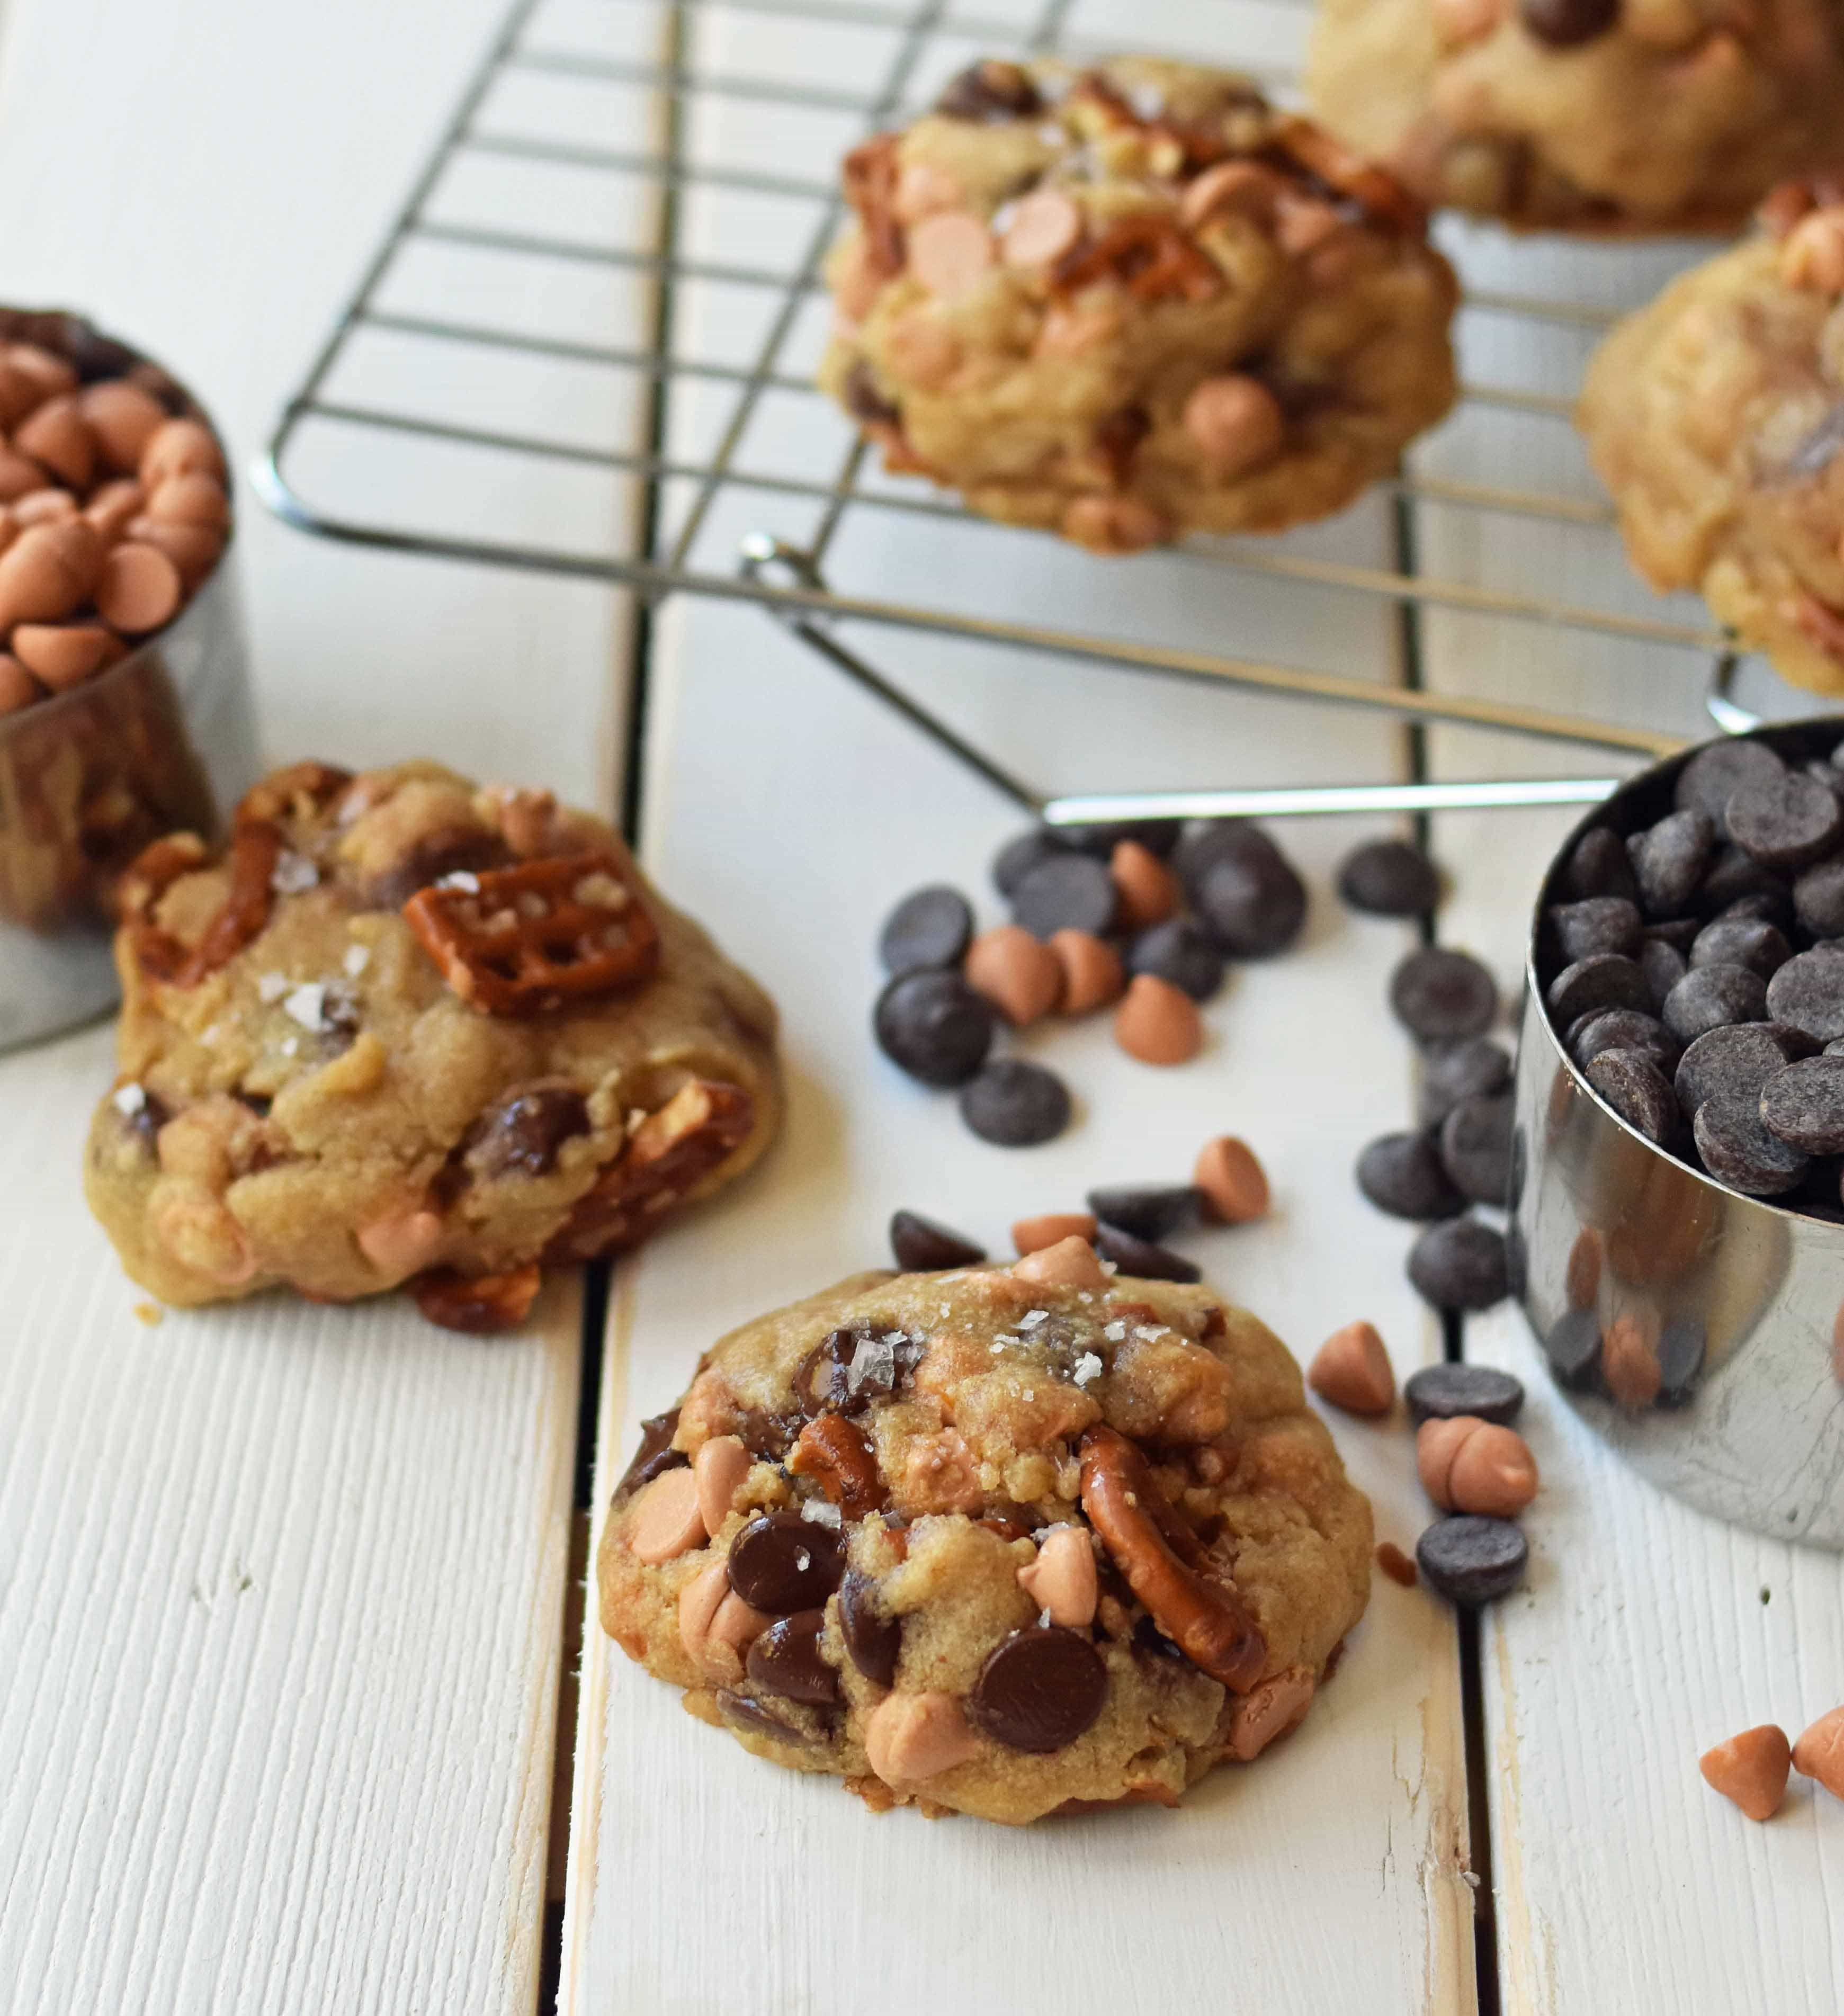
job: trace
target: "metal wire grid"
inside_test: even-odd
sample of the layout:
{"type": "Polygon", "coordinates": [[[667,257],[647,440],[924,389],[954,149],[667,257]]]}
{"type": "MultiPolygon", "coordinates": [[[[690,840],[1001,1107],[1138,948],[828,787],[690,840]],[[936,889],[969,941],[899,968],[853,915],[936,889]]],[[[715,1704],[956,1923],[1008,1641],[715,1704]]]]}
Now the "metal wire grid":
{"type": "MultiPolygon", "coordinates": [[[[254,477],[278,515],[308,531],[366,545],[625,583],[657,598],[679,590],[756,602],[782,616],[808,643],[1021,803],[1054,818],[1127,816],[1153,806],[1147,794],[1050,800],[976,749],[841,639],[842,622],[897,628],[1391,713],[1413,722],[1460,722],[1655,758],[1680,746],[1676,736],[1506,703],[1419,691],[1417,647],[1423,612],[1442,609],[1710,655],[1718,668],[1712,707],[1724,726],[1747,720],[1725,696],[1734,664],[1715,628],[1432,577],[1416,569],[1412,507],[1427,503],[1593,528],[1611,526],[1612,512],[1597,501],[1403,472],[1391,483],[1396,565],[1360,567],[1252,541],[1180,549],[1194,564],[1382,599],[1396,610],[1405,683],[1389,687],[1327,672],[856,595],[828,582],[825,566],[848,513],[878,512],[953,520],[967,514],[924,486],[881,484],[841,419],[840,460],[830,478],[747,466],[739,452],[766,398],[814,392],[809,377],[787,368],[791,337],[823,284],[820,267],[842,221],[837,184],[751,160],[741,165],[701,160],[686,139],[699,106],[719,101],[824,114],[866,133],[912,115],[917,76],[936,41],[1100,54],[1066,31],[1074,0],[1039,0],[1028,23],[962,15],[946,0],[675,0],[661,52],[639,59],[534,38],[542,0],[516,0],[377,251],[278,424],[254,477]],[[690,495],[677,524],[623,553],[385,521],[308,501],[288,473],[304,430],[318,424],[644,479],[656,501],[672,485],[690,495]],[[645,383],[661,405],[680,385],[723,388],[733,401],[710,453],[690,460],[665,452],[663,428],[644,447],[613,448],[338,394],[336,382],[356,340],[371,333],[430,346],[618,369],[645,383]],[[430,247],[513,254],[628,275],[657,291],[659,342],[643,349],[510,329],[446,306],[440,314],[392,308],[386,295],[405,257],[430,247]],[[452,170],[482,160],[614,171],[655,191],[661,209],[658,246],[617,247],[521,223],[514,229],[441,218],[431,202],[452,170]],[[697,16],[722,12],[888,32],[894,49],[870,89],[712,70],[696,60],[697,16]],[[499,85],[518,76],[636,88],[666,110],[650,144],[628,147],[484,124],[481,110],[499,85]],[[698,192],[805,200],[817,214],[794,261],[774,265],[699,256],[682,246],[679,206],[698,192]],[[673,340],[673,290],[700,281],[765,293],[773,304],[755,351],[741,363],[688,353],[673,340]],[[808,537],[751,536],[741,554],[710,553],[713,506],[728,492],[818,508],[808,537]]],[[[1601,794],[1610,779],[1366,787],[1165,796],[1167,811],[1330,811],[1576,801],[1601,794]]],[[[1613,319],[1603,308],[1513,291],[1469,290],[1472,310],[1590,332],[1613,319]]],[[[1567,401],[1512,387],[1469,383],[1462,403],[1566,421],[1567,401]]],[[[610,13],[644,0],[597,0],[610,13]]]]}

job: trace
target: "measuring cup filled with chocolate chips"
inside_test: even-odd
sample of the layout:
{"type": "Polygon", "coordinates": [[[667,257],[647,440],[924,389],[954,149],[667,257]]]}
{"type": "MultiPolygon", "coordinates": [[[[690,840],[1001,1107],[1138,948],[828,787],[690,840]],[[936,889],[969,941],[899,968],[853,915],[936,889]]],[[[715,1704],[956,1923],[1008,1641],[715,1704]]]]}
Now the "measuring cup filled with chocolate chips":
{"type": "Polygon", "coordinates": [[[208,839],[258,769],[243,626],[228,554],[232,530],[228,463],[220,441],[192,394],[159,366],[70,313],[0,309],[0,1049],[50,1033],[106,1009],[117,996],[109,941],[117,883],[142,848],[164,833],[189,829],[208,839]]]}
{"type": "Polygon", "coordinates": [[[1578,826],[1549,871],[1533,921],[1518,1068],[1512,1199],[1515,1283],[1553,1373],[1579,1412],[1651,1480],[1709,1512],[1763,1533],[1844,1549],[1844,717],[1731,736],[1687,752],[1635,777],[1578,826]]]}

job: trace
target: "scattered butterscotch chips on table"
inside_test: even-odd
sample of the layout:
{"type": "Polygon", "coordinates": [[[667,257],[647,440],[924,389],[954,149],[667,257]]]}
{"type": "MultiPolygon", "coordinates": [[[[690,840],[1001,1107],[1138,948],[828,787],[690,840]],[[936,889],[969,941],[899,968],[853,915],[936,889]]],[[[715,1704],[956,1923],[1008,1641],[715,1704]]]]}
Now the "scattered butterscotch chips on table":
{"type": "Polygon", "coordinates": [[[1020,1824],[1054,1813],[1151,1802],[1169,1805],[1219,1762],[1249,1762],[1302,1721],[1368,1597],[1373,1535],[1368,1502],[1346,1479],[1327,1431],[1306,1407],[1298,1370],[1277,1338],[1206,1287],[1107,1275],[1085,1240],[1073,1237],[1014,1263],[925,1273],[866,1273],[731,1333],[707,1352],[679,1406],[650,1422],[608,1516],[596,1570],[601,1624],[634,1659],[683,1691],[686,1707],[769,1762],[838,1777],[877,1810],[905,1803],[1020,1824]]]}
{"type": "Polygon", "coordinates": [[[1844,1799],[1844,1706],[1831,1710],[1809,1726],[1792,1746],[1792,1759],[1794,1768],[1818,1783],[1835,1796],[1844,1799]]]}
{"type": "Polygon", "coordinates": [[[1777,1812],[1784,1802],[1792,1755],[1785,1733],[1776,1725],[1768,1724],[1751,1728],[1711,1748],[1699,1759],[1699,1769],[1706,1782],[1751,1819],[1763,1822],[1777,1812]]]}
{"type": "Polygon", "coordinates": [[[1360,1319],[1335,1330],[1320,1347],[1308,1368],[1307,1383],[1315,1393],[1344,1411],[1367,1417],[1387,1415],[1395,1402],[1394,1371],[1381,1337],[1374,1326],[1360,1319]]]}
{"type": "Polygon", "coordinates": [[[1193,1181],[1201,1196],[1208,1214],[1227,1224],[1248,1222],[1267,1215],[1272,1201],[1266,1172],[1252,1150],[1238,1137],[1223,1136],[1213,1138],[1201,1148],[1194,1169],[1193,1181]]]}
{"type": "Polygon", "coordinates": [[[1427,1494],[1441,1510],[1485,1515],[1501,1519],[1515,1517],[1535,1497],[1539,1483],[1537,1467],[1527,1445],[1516,1431],[1469,1415],[1425,1420],[1417,1432],[1417,1471],[1427,1494]]]}
{"type": "Polygon", "coordinates": [[[1169,1067],[1190,1061],[1202,1046],[1205,1030],[1195,1003],[1183,989],[1146,973],[1134,976],[1115,1013],[1113,1032],[1120,1047],[1140,1062],[1169,1067]]]}
{"type": "Polygon", "coordinates": [[[1424,1421],[1465,1415],[1507,1427],[1520,1413],[1525,1395],[1522,1384],[1512,1375],[1493,1367],[1466,1363],[1444,1363],[1418,1368],[1406,1381],[1403,1394],[1410,1423],[1418,1428],[1424,1421]]]}
{"type": "Polygon", "coordinates": [[[1092,1243],[1097,1230],[1097,1221],[1091,1213],[1059,1212],[1043,1214],[1016,1220],[1010,1230],[1015,1251],[1021,1257],[1057,1244],[1073,1237],[1092,1243]]]}
{"type": "Polygon", "coordinates": [[[1402,187],[1300,117],[1272,109],[1245,77],[1150,58],[1122,57],[1082,69],[1057,61],[977,63],[906,131],[877,135],[846,157],[844,191],[856,219],[827,265],[836,319],[820,380],[898,472],[923,474],[959,491],[973,510],[1010,524],[1050,529],[1099,553],[1125,553],[1198,531],[1271,531],[1333,513],[1392,467],[1403,446],[1447,412],[1457,390],[1448,334],[1457,284],[1402,187]]]}
{"type": "Polygon", "coordinates": [[[539,792],[484,789],[430,762],[360,774],[304,762],[271,776],[241,801],[225,848],[178,834],[149,848],[124,878],[117,956],[124,987],[117,1085],[96,1110],[85,1161],[86,1193],[131,1277],[170,1303],[207,1303],[284,1284],[321,1301],[344,1301],[410,1283],[425,1313],[454,1328],[488,1332],[520,1320],[538,1292],[541,1271],[626,1248],[747,1168],[773,1134],[780,1103],[773,1003],[651,887],[610,827],[539,792]]]}

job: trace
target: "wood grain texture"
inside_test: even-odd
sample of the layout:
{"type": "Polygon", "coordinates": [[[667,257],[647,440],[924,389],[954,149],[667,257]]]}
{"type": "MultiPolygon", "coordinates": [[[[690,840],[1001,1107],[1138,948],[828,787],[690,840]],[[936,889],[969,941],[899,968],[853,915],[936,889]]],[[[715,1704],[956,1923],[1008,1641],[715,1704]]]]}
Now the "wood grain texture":
{"type": "MultiPolygon", "coordinates": [[[[1465,1325],[1466,1355],[1515,1372],[1531,1396],[1522,1424],[1543,1472],[1543,1491],[1523,1520],[1532,1551],[1527,1586],[1486,1614],[1482,1637],[1500,1982],[1508,2016],[1572,2016],[1605,2011],[1831,2012],[1844,1996],[1844,1808],[1799,1778],[1781,1816],[1757,1827],[1703,1784],[1696,1759],[1711,1744],[1761,1721],[1780,1721],[1792,1736],[1844,1693],[1844,1563],[1835,1554],[1763,1540],[1696,1513],[1646,1484],[1579,1420],[1553,1387],[1522,1312],[1507,1306],[1465,1325]]],[[[1444,689],[1533,699],[1700,737],[1702,665],[1688,654],[1544,636],[1526,627],[1439,620],[1431,628],[1428,682],[1444,689]]],[[[1446,815],[1435,821],[1435,850],[1455,874],[1441,934],[1489,959],[1514,1002],[1531,907],[1542,875],[1576,813],[1446,815]]],[[[1423,532],[1429,566],[1644,611],[1657,606],[1629,576],[1614,542],[1511,520],[1472,524],[1429,512],[1423,532]]],[[[1468,233],[1468,262],[1485,283],[1549,288],[1568,299],[1634,302],[1703,247],[1565,248],[1519,240],[1515,249],[1468,233]]],[[[1431,740],[1436,775],[1500,775],[1607,769],[1604,756],[1442,730],[1431,740]]],[[[1537,342],[1503,326],[1473,335],[1496,381],[1566,393],[1583,346],[1537,342]]],[[[1520,466],[1570,495],[1597,495],[1571,432],[1551,422],[1519,443],[1520,466]]],[[[1489,427],[1464,439],[1450,430],[1421,461],[1460,478],[1501,480],[1508,443],[1489,427]]],[[[1746,682],[1750,701],[1778,715],[1810,706],[1756,668],[1746,682]]]]}

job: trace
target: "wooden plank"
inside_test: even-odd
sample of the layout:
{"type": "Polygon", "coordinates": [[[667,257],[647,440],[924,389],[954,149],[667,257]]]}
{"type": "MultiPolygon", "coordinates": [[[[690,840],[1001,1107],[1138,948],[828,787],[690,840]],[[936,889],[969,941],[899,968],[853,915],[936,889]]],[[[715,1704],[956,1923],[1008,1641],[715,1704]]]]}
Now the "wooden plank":
{"type": "MultiPolygon", "coordinates": [[[[1778,1820],[1756,1828],[1702,1784],[1695,1759],[1712,1741],[1765,1719],[1795,1733],[1835,1701],[1844,1657],[1840,1557],[1730,1529],[1662,1494],[1629,1469],[1556,1393],[1521,1312],[1507,1307],[1465,1325],[1466,1355],[1516,1372],[1531,1395],[1523,1426],[1543,1474],[1543,1492],[1524,1521],[1532,1547],[1527,1587],[1486,1614],[1481,1636],[1502,2007],[1520,2016],[1619,2007],[1829,2012],[1844,1989],[1835,1929],[1844,1901],[1844,1837],[1828,1799],[1799,1782],[1778,1820]]],[[[1430,625],[1428,682],[1442,689],[1538,700],[1700,736],[1702,666],[1687,657],[1443,619],[1430,625]]],[[[1446,815],[1435,821],[1435,849],[1456,880],[1441,934],[1483,956],[1514,991],[1536,885],[1575,813],[1446,815]]],[[[1514,535],[1430,513],[1423,528],[1428,563],[1501,583],[1651,607],[1613,545],[1521,524],[1514,535]]],[[[1514,253],[1482,232],[1468,236],[1468,265],[1485,282],[1606,302],[1635,301],[1699,249],[1673,247],[1594,251],[1519,242],[1514,253]]],[[[1596,494],[1567,427],[1550,422],[1535,440],[1489,422],[1438,444],[1423,460],[1446,474],[1489,481],[1514,452],[1586,499],[1596,494]]],[[[1504,775],[1607,768],[1604,758],[1443,730],[1430,743],[1436,775],[1504,775]]],[[[1495,377],[1566,394],[1578,358],[1502,323],[1489,337],[1495,377]]],[[[1756,674],[1748,691],[1772,713],[1802,711],[1810,704],[1756,674]]]]}

